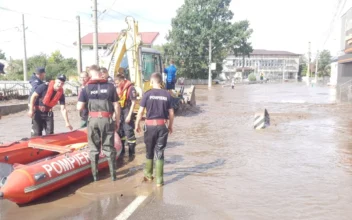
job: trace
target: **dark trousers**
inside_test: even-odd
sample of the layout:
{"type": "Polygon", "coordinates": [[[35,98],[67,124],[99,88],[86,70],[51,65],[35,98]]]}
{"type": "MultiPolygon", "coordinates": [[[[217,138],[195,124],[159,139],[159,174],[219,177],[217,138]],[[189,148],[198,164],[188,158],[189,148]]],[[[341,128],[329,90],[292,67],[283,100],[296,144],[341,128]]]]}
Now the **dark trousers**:
{"type": "Polygon", "coordinates": [[[136,139],[134,131],[135,125],[135,120],[132,115],[132,117],[130,123],[125,123],[125,120],[129,112],[129,108],[123,108],[121,112],[121,120],[120,127],[118,132],[119,136],[121,139],[121,141],[127,141],[127,143],[136,143],[136,139]]]}
{"type": "Polygon", "coordinates": [[[91,162],[97,164],[99,159],[100,149],[102,146],[102,151],[108,158],[112,160],[112,161],[116,159],[116,150],[114,146],[114,136],[115,124],[111,118],[90,118],[88,121],[88,146],[90,150],[90,156],[91,162]]]}
{"type": "Polygon", "coordinates": [[[169,90],[174,90],[175,88],[175,83],[173,82],[167,82],[166,85],[166,89],[169,90]]]}
{"type": "Polygon", "coordinates": [[[145,126],[144,143],[145,141],[146,147],[146,158],[149,159],[154,159],[154,154],[156,154],[156,159],[160,160],[164,159],[164,151],[167,143],[168,135],[168,128],[164,125],[156,126],[145,126]]]}
{"type": "Polygon", "coordinates": [[[32,128],[31,135],[32,137],[39,136],[43,136],[42,131],[45,130],[45,134],[47,135],[55,133],[54,132],[54,116],[53,112],[47,112],[35,111],[34,116],[32,120],[32,128]]]}
{"type": "Polygon", "coordinates": [[[88,119],[82,119],[81,117],[81,124],[80,128],[86,128],[88,123],[88,119]]]}

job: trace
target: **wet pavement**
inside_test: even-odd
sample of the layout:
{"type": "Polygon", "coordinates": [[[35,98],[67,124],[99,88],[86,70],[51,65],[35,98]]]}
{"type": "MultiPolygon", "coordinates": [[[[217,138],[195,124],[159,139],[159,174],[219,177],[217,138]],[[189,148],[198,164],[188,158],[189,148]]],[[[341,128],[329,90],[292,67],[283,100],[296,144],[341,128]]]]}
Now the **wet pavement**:
{"type": "MultiPolygon", "coordinates": [[[[103,179],[97,183],[93,183],[87,178],[62,189],[26,206],[20,207],[8,201],[0,201],[0,219],[113,219],[139,196],[148,196],[129,219],[301,219],[335,219],[348,220],[352,218],[352,171],[351,116],[352,106],[348,104],[335,103],[335,90],[327,87],[308,87],[303,84],[260,84],[236,86],[234,90],[227,87],[216,86],[210,92],[204,87],[197,87],[196,94],[198,107],[190,110],[186,115],[176,118],[174,132],[170,137],[165,155],[165,186],[159,190],[152,184],[142,182],[142,172],[144,160],[144,146],[140,137],[136,158],[132,160],[126,156],[119,162],[118,181],[111,183],[107,171],[102,172],[103,179]],[[271,120],[271,126],[264,130],[257,131],[253,129],[254,112],[268,110],[271,120]]],[[[23,113],[19,113],[0,119],[0,140],[15,140],[28,136],[30,123],[23,113]]],[[[60,114],[57,114],[56,132],[65,131],[60,114]]],[[[71,110],[70,118],[75,118],[74,127],[78,128],[77,112],[71,110]]]]}

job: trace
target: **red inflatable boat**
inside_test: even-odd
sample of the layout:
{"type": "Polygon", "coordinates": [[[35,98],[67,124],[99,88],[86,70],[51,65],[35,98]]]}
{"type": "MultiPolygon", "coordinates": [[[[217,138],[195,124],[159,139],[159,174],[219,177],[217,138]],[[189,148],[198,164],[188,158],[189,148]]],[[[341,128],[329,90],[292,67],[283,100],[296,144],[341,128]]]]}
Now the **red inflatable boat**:
{"type": "MultiPolygon", "coordinates": [[[[53,150],[47,150],[53,154],[61,151],[62,153],[39,160],[26,165],[19,164],[15,166],[13,172],[5,179],[4,184],[0,189],[0,198],[9,200],[19,204],[25,204],[56,190],[87,175],[91,175],[91,168],[89,156],[89,151],[86,146],[86,141],[82,143],[75,142],[75,144],[65,146],[55,145],[63,143],[59,141],[44,141],[43,139],[37,140],[32,140],[27,144],[39,147],[43,145],[53,150]]],[[[107,158],[101,154],[99,162],[99,170],[108,167],[107,158]]],[[[117,158],[121,151],[121,142],[118,135],[115,135],[115,147],[117,151],[117,158]]],[[[62,138],[63,142],[68,141],[69,137],[62,138]]],[[[80,137],[76,139],[80,141],[80,137]]],[[[84,135],[85,139],[88,136],[84,135]]]]}
{"type": "Polygon", "coordinates": [[[70,132],[50,135],[46,136],[36,137],[28,139],[24,139],[12,143],[8,143],[0,144],[0,163],[16,164],[17,163],[22,164],[26,164],[46,157],[57,153],[48,148],[50,150],[45,150],[41,148],[36,148],[36,146],[30,147],[30,143],[34,143],[39,145],[54,145],[63,146],[76,143],[83,142],[87,142],[87,132],[85,128],[81,130],[77,130],[70,132]]]}

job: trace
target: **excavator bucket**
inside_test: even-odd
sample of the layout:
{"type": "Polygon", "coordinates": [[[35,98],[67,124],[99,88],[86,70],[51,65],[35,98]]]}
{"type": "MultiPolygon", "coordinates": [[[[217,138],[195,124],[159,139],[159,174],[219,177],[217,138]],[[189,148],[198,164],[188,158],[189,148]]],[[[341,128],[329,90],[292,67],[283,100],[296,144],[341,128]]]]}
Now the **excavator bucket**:
{"type": "Polygon", "coordinates": [[[196,104],[195,90],[195,86],[193,84],[190,88],[184,89],[184,86],[183,89],[183,95],[182,95],[186,103],[192,106],[195,106],[196,104]]]}
{"type": "Polygon", "coordinates": [[[195,90],[195,86],[193,85],[188,88],[182,87],[178,90],[176,90],[173,94],[172,105],[176,113],[177,114],[181,114],[188,109],[190,108],[188,107],[192,107],[196,106],[195,90]]]}

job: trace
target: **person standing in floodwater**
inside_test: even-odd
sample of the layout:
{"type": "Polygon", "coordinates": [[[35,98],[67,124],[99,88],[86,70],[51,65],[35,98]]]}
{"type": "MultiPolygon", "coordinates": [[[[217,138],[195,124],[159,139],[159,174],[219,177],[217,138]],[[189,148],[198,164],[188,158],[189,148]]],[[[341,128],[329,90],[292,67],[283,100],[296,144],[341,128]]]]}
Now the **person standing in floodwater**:
{"type": "Polygon", "coordinates": [[[135,121],[133,113],[137,98],[137,94],[136,90],[131,82],[125,78],[124,74],[118,74],[115,78],[115,84],[117,89],[116,90],[119,98],[119,102],[121,107],[121,121],[120,128],[118,132],[121,139],[122,144],[122,148],[121,155],[125,154],[125,144],[127,143],[129,151],[129,156],[131,157],[135,155],[136,139],[134,130],[135,126],[135,121]]]}
{"type": "Polygon", "coordinates": [[[66,126],[69,130],[73,129],[69,121],[65,101],[65,95],[63,89],[64,84],[66,80],[66,75],[59,75],[56,80],[53,80],[48,83],[42,84],[36,88],[31,97],[29,107],[28,115],[33,121],[32,125],[31,134],[32,137],[41,136],[44,128],[46,135],[54,134],[54,117],[53,108],[60,102],[61,112],[63,117],[65,121],[66,126]]]}
{"type": "MultiPolygon", "coordinates": [[[[87,103],[85,107],[85,108],[80,111],[79,114],[81,118],[81,128],[83,128],[87,127],[88,119],[88,108],[87,103]]],[[[78,96],[79,98],[80,96],[80,94],[84,88],[87,84],[90,78],[88,73],[86,71],[82,71],[84,72],[80,73],[80,81],[82,84],[82,85],[79,91],[78,96]]]]}
{"type": "Polygon", "coordinates": [[[234,89],[235,83],[234,79],[232,79],[231,84],[232,89],[234,89]]]}
{"type": "Polygon", "coordinates": [[[100,69],[97,65],[92,65],[89,71],[91,78],[81,93],[77,105],[77,110],[81,111],[87,104],[89,113],[88,122],[88,146],[90,150],[91,169],[94,181],[98,181],[98,167],[100,148],[107,158],[111,175],[112,181],[116,181],[116,150],[114,146],[114,141],[115,129],[118,130],[120,121],[120,108],[115,88],[113,84],[107,82],[107,79],[102,79],[100,69]],[[112,118],[115,112],[115,122],[112,118]]]}
{"type": "Polygon", "coordinates": [[[164,72],[166,75],[166,89],[170,91],[174,90],[175,88],[176,80],[177,82],[176,75],[177,69],[173,60],[171,60],[170,63],[169,67],[165,68],[164,67],[164,72]]]}
{"type": "Polygon", "coordinates": [[[153,73],[150,79],[152,89],[148,91],[143,95],[137,117],[136,126],[136,132],[141,133],[141,128],[140,123],[144,111],[146,108],[146,117],[144,131],[144,141],[146,145],[146,164],[144,170],[144,179],[147,181],[153,181],[153,164],[154,154],[156,154],[156,183],[158,187],[162,186],[164,183],[163,179],[164,157],[164,151],[167,144],[168,135],[173,132],[174,111],[171,102],[171,96],[169,92],[161,88],[162,80],[161,74],[157,73],[153,73]]]}

